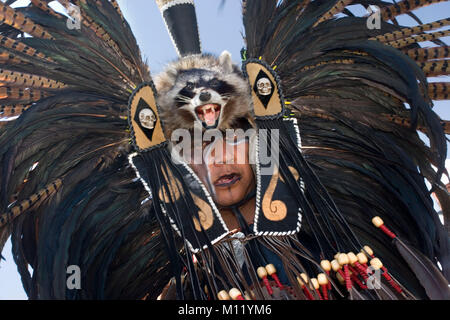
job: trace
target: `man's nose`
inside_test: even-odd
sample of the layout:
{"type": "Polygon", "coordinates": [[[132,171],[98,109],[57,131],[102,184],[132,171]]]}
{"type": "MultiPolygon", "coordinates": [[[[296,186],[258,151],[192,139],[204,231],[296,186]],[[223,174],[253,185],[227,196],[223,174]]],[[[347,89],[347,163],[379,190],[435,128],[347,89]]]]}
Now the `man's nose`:
{"type": "Polygon", "coordinates": [[[218,150],[216,148],[212,153],[212,164],[217,165],[231,164],[235,164],[237,153],[236,155],[237,150],[236,150],[235,146],[228,146],[228,148],[226,143],[225,142],[222,146],[222,150],[218,150]]]}
{"type": "Polygon", "coordinates": [[[199,97],[200,101],[204,102],[208,102],[211,98],[211,93],[207,91],[203,91],[203,93],[202,91],[199,97]]]}

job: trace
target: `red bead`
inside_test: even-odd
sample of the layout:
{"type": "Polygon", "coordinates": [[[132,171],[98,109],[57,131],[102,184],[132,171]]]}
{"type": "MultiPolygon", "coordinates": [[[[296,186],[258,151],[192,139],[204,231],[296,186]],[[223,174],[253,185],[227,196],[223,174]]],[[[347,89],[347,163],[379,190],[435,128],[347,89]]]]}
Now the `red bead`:
{"type": "Polygon", "coordinates": [[[386,270],[382,275],[383,275],[385,279],[386,279],[393,289],[397,291],[398,293],[402,293],[402,289],[401,288],[390,276],[386,270]]]}
{"type": "Polygon", "coordinates": [[[305,294],[309,300],[315,300],[311,293],[306,287],[307,286],[303,286],[303,290],[305,294]]]}
{"type": "Polygon", "coordinates": [[[274,280],[279,288],[281,290],[285,289],[284,288],[278,277],[276,273],[274,273],[271,275],[274,280]]]}
{"type": "Polygon", "coordinates": [[[322,288],[323,299],[326,300],[328,300],[328,285],[323,285],[322,288]]]}
{"type": "Polygon", "coordinates": [[[270,295],[274,294],[273,293],[272,287],[271,287],[268,279],[266,278],[268,277],[263,277],[262,279],[264,284],[265,284],[266,287],[269,294],[270,295]]]}
{"type": "Polygon", "coordinates": [[[383,232],[391,238],[393,239],[396,238],[396,235],[388,229],[385,225],[381,225],[380,228],[383,232]]]}
{"type": "Polygon", "coordinates": [[[321,295],[319,290],[317,289],[316,288],[316,292],[319,298],[319,300],[323,300],[322,295],[321,295]]]}
{"type": "Polygon", "coordinates": [[[366,282],[368,278],[368,277],[366,268],[359,263],[360,262],[355,262],[355,264],[354,264],[358,272],[363,278],[366,282]]]}
{"type": "MultiPolygon", "coordinates": [[[[328,290],[331,290],[332,289],[331,285],[331,281],[329,281],[327,285],[328,290]]],[[[326,272],[329,277],[330,273],[329,270],[328,272],[327,270],[326,272]]]]}
{"type": "Polygon", "coordinates": [[[348,267],[348,265],[344,265],[344,277],[346,285],[347,290],[349,290],[350,291],[352,287],[352,283],[350,277],[350,273],[348,267]]]}

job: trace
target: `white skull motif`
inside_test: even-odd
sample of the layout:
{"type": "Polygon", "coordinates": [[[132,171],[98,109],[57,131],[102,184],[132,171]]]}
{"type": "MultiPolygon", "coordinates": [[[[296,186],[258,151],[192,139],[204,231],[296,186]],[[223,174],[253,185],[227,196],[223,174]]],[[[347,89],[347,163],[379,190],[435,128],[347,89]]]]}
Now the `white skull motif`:
{"type": "Polygon", "coordinates": [[[142,109],[139,114],[139,119],[142,126],[143,127],[147,129],[154,129],[154,125],[156,120],[156,117],[153,111],[154,110],[152,110],[148,108],[144,108],[146,109],[142,109]]]}
{"type": "Polygon", "coordinates": [[[266,96],[271,94],[272,89],[272,85],[269,79],[264,77],[257,81],[257,85],[258,93],[263,96],[266,96]]]}

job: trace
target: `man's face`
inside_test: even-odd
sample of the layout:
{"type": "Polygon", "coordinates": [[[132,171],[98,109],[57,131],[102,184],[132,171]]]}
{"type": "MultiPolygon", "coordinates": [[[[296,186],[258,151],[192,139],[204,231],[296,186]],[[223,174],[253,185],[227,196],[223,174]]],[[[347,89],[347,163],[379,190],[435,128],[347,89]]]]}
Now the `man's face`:
{"type": "Polygon", "coordinates": [[[215,201],[218,206],[229,206],[237,203],[245,198],[255,187],[255,180],[253,171],[249,163],[249,143],[244,139],[240,141],[226,141],[224,138],[207,145],[203,144],[203,164],[193,164],[192,168],[204,184],[209,187],[210,191],[213,196],[215,201]]]}

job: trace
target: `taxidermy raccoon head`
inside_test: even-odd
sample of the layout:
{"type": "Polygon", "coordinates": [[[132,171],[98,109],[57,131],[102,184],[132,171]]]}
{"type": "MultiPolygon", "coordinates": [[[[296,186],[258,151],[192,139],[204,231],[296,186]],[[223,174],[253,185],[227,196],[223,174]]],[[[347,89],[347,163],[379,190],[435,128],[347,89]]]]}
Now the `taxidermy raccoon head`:
{"type": "Polygon", "coordinates": [[[184,57],[168,66],[166,70],[155,78],[155,85],[158,92],[158,102],[161,112],[166,137],[170,139],[173,131],[178,128],[193,129],[196,122],[206,129],[221,129],[243,127],[243,122],[247,122],[246,126],[252,124],[251,115],[251,97],[248,83],[237,66],[232,64],[231,55],[225,51],[217,58],[211,55],[196,55],[184,57]]]}

